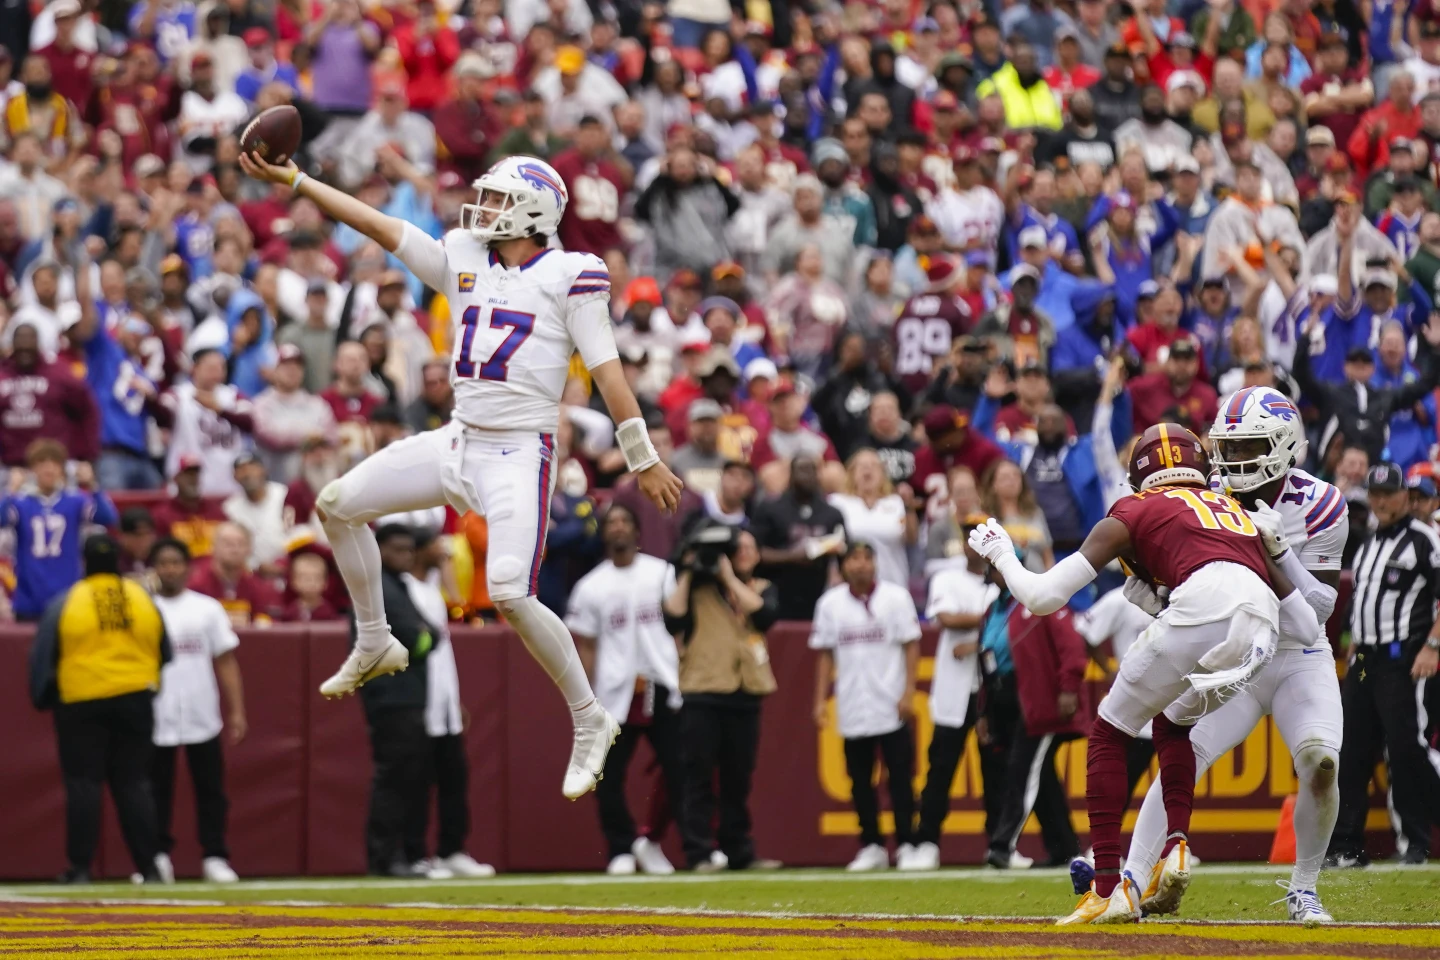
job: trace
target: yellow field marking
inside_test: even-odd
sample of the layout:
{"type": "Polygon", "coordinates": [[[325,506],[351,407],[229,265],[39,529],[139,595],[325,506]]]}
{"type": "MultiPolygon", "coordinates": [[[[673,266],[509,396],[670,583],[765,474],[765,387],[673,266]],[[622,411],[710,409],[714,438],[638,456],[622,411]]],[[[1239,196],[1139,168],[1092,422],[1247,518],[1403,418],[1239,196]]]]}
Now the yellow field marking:
{"type": "MultiPolygon", "coordinates": [[[[610,911],[388,906],[252,904],[235,906],[155,904],[138,901],[133,904],[0,903],[0,953],[105,960],[116,956],[253,960],[257,958],[419,957],[523,957],[531,959],[662,955],[666,958],[792,958],[862,957],[880,960],[920,960],[924,958],[1066,958],[1145,957],[1125,944],[1125,937],[1188,938],[1177,953],[1206,956],[1205,942],[1214,943],[1213,958],[1232,955],[1228,944],[1239,942],[1302,946],[1306,957],[1336,956],[1327,946],[1436,948],[1439,938],[1434,930],[1340,927],[1311,930],[1289,926],[1212,926],[1171,923],[1118,928],[1067,930],[1032,922],[917,920],[636,913],[610,911]]],[[[1294,952],[1273,955],[1293,960],[1294,952]]]]}

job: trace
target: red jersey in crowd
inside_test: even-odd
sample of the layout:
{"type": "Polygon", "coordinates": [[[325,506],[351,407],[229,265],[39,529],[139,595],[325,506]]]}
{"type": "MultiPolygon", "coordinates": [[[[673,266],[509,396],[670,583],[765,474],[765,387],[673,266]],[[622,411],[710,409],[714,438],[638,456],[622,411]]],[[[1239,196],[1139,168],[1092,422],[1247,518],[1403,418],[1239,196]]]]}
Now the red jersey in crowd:
{"type": "Polygon", "coordinates": [[[481,176],[488,168],[487,160],[497,133],[490,112],[479,101],[455,98],[440,105],[431,118],[436,130],[438,166],[443,170],[453,170],[467,184],[481,176]]]}
{"type": "Polygon", "coordinates": [[[166,159],[172,155],[172,141],[167,123],[177,114],[179,98],[174,96],[168,77],[162,76],[157,84],[137,84],[101,87],[94,92],[86,109],[85,120],[95,127],[95,136],[112,129],[121,139],[122,147],[121,159],[124,170],[130,170],[135,160],[147,153],[166,159]]]}
{"type": "Polygon", "coordinates": [[[618,226],[621,200],[627,191],[624,179],[618,167],[603,158],[589,159],[574,148],[556,155],[550,162],[569,187],[570,199],[558,230],[559,237],[566,250],[585,252],[603,257],[608,251],[625,247],[618,226]]]}
{"type": "Polygon", "coordinates": [[[60,363],[41,363],[27,370],[21,370],[11,358],[0,361],[0,461],[9,466],[24,466],[26,450],[31,443],[42,438],[61,441],[72,460],[94,461],[99,455],[99,416],[96,401],[88,385],[60,363]]]}
{"type": "Polygon", "coordinates": [[[57,41],[33,53],[47,61],[51,69],[52,89],[66,98],[79,109],[89,102],[92,91],[92,62],[95,55],[72,45],[69,49],[62,49],[57,41]]]}
{"type": "MultiPolygon", "coordinates": [[[[1156,323],[1141,323],[1128,331],[1125,338],[1135,349],[1144,364],[1148,366],[1157,362],[1162,350],[1167,350],[1177,340],[1191,337],[1190,333],[1180,327],[1166,328],[1156,323]]],[[[1199,358],[1199,379],[1208,379],[1203,353],[1199,358]]]]}
{"type": "MultiPolygon", "coordinates": [[[[459,40],[452,30],[434,26],[427,32],[422,31],[415,22],[402,27],[394,33],[394,42],[408,77],[407,92],[410,109],[425,113],[434,109],[445,96],[449,80],[448,73],[460,54],[459,40]]],[[[433,13],[429,20],[433,23],[433,13]]]]}
{"type": "Polygon", "coordinates": [[[1187,386],[1177,391],[1164,371],[1137,377],[1127,386],[1132,398],[1134,422],[1137,433],[1154,424],[1168,420],[1178,421],[1198,433],[1208,428],[1218,412],[1218,395],[1213,387],[1197,377],[1187,386]]]}
{"type": "MultiPolygon", "coordinates": [[[[1312,93],[1327,97],[1337,95],[1342,87],[1361,83],[1368,79],[1366,72],[1359,67],[1353,67],[1340,74],[1314,74],[1302,81],[1299,87],[1302,102],[1312,93]]],[[[1310,120],[1311,125],[1319,124],[1329,128],[1334,135],[1335,142],[1343,151],[1347,146],[1355,129],[1359,124],[1364,111],[1359,109],[1311,115],[1310,120]]]]}
{"type": "Polygon", "coordinates": [[[1100,70],[1081,62],[1071,70],[1066,71],[1057,63],[1045,69],[1042,75],[1047,85],[1060,96],[1062,103],[1068,106],[1069,100],[1075,91],[1093,86],[1101,80],[1100,70]]]}
{"type": "Polygon", "coordinates": [[[189,588],[218,600],[229,616],[232,625],[238,628],[271,623],[281,612],[280,597],[266,581],[247,571],[233,581],[224,579],[209,561],[197,566],[190,579],[189,588]]]}
{"type": "Polygon", "coordinates": [[[950,353],[953,339],[969,332],[974,321],[968,304],[952,291],[938,294],[924,294],[910,298],[905,304],[892,329],[895,362],[894,371],[906,389],[914,395],[922,394],[932,379],[933,371],[943,364],[950,353]]]}
{"type": "Polygon", "coordinates": [[[965,440],[956,448],[941,455],[931,443],[922,447],[915,453],[915,466],[909,482],[918,495],[926,498],[926,515],[933,520],[943,514],[948,496],[948,472],[955,466],[967,466],[979,480],[994,461],[1005,459],[1005,455],[998,446],[975,430],[967,430],[965,440]]]}
{"type": "MultiPolygon", "coordinates": [[[[1011,403],[1001,408],[996,415],[994,422],[994,433],[997,438],[1005,442],[1031,444],[1036,442],[1037,418],[1024,410],[1018,403],[1011,403]]],[[[1070,416],[1066,414],[1067,435],[1072,438],[1077,435],[1074,423],[1070,416]]]]}
{"type": "Polygon", "coordinates": [[[151,514],[158,537],[173,537],[186,545],[192,557],[197,559],[210,556],[213,549],[213,534],[217,525],[227,519],[219,500],[202,498],[193,502],[188,502],[176,497],[152,507],[151,514]]]}
{"type": "Polygon", "coordinates": [[[1176,589],[1196,570],[1211,562],[1229,562],[1245,566],[1269,583],[1262,542],[1241,505],[1229,497],[1206,488],[1162,485],[1119,499],[1107,514],[1123,523],[1129,531],[1133,558],[1155,583],[1176,589]]]}

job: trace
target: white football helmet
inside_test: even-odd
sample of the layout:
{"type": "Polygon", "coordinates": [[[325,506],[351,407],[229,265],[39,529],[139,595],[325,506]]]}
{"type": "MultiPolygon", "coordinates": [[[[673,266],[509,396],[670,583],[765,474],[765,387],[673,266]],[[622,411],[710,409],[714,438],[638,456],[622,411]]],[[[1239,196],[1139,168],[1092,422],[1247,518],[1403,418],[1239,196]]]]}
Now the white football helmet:
{"type": "Polygon", "coordinates": [[[1304,458],[1307,444],[1299,410],[1289,398],[1275,389],[1267,387],[1249,387],[1236,392],[1222,403],[1210,433],[1213,447],[1212,460],[1228,490],[1234,493],[1251,491],[1281,477],[1304,458]]]}
{"type": "Polygon", "coordinates": [[[479,192],[477,203],[462,205],[460,217],[461,227],[483,242],[552,235],[558,227],[568,201],[568,191],[560,175],[548,164],[536,157],[514,156],[498,162],[471,185],[479,192]],[[488,224],[483,222],[483,216],[494,215],[488,224]]]}

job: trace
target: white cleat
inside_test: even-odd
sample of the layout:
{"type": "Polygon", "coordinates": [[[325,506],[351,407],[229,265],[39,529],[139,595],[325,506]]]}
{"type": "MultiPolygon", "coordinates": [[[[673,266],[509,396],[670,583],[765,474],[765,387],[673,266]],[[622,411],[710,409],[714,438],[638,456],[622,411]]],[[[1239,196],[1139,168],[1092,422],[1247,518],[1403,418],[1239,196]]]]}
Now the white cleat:
{"type": "Polygon", "coordinates": [[[607,755],[620,732],[620,726],[608,712],[600,707],[600,719],[575,728],[572,753],[564,780],[562,791],[566,798],[575,800],[594,789],[598,781],[602,778],[607,755]]]}
{"type": "Polygon", "coordinates": [[[885,847],[877,844],[871,844],[862,848],[845,869],[849,872],[866,872],[887,870],[890,865],[889,855],[885,847]]]}
{"type": "Polygon", "coordinates": [[[632,845],[631,852],[638,866],[643,873],[654,875],[669,875],[675,873],[675,868],[665,855],[659,844],[652,841],[646,837],[638,837],[632,845]]]}
{"type": "Polygon", "coordinates": [[[1032,867],[1034,863],[1033,859],[1021,854],[1016,850],[1010,852],[1009,869],[1028,869],[1032,867]]]}
{"type": "Polygon", "coordinates": [[[904,871],[931,871],[938,870],[940,865],[940,853],[937,845],[930,842],[923,842],[912,847],[908,854],[897,857],[897,869],[904,871]]]}
{"type": "Polygon", "coordinates": [[[239,878],[226,859],[219,857],[208,857],[202,861],[202,870],[203,878],[206,882],[224,884],[232,884],[238,882],[239,878]]]}
{"type": "Polygon", "coordinates": [[[637,871],[636,858],[631,854],[621,854],[612,858],[606,869],[606,873],[610,875],[634,875],[637,871]]]}
{"type": "Polygon", "coordinates": [[[477,862],[468,853],[460,852],[444,858],[438,858],[433,862],[430,879],[440,879],[433,875],[437,871],[445,871],[452,877],[476,879],[496,876],[496,871],[494,867],[488,864],[477,862]]]}
{"type": "Polygon", "coordinates": [[[1140,905],[1141,890],[1131,874],[1127,871],[1122,873],[1121,880],[1108,899],[1105,909],[1090,922],[1094,924],[1113,924],[1138,922],[1141,918],[1142,913],[1140,905]]]}
{"type": "Polygon", "coordinates": [[[319,688],[321,694],[330,698],[337,698],[353,693],[367,682],[377,677],[404,671],[409,663],[408,651],[397,639],[390,637],[384,649],[378,654],[364,654],[357,648],[351,651],[337,673],[322,683],[319,688]]]}
{"type": "Polygon", "coordinates": [[[1153,869],[1149,884],[1140,901],[1141,909],[1147,914],[1178,914],[1181,901],[1191,879],[1191,870],[1193,863],[1186,840],[1179,840],[1168,856],[1153,869]]]}
{"type": "Polygon", "coordinates": [[[175,883],[175,875],[172,861],[168,854],[164,853],[158,853],[155,858],[155,864],[156,872],[162,884],[171,884],[175,883]]]}
{"type": "Polygon", "coordinates": [[[1286,903],[1289,921],[1299,922],[1308,927],[1335,922],[1334,918],[1322,905],[1315,891],[1294,889],[1288,880],[1276,880],[1277,885],[1286,890],[1288,896],[1274,903],[1286,903]]]}

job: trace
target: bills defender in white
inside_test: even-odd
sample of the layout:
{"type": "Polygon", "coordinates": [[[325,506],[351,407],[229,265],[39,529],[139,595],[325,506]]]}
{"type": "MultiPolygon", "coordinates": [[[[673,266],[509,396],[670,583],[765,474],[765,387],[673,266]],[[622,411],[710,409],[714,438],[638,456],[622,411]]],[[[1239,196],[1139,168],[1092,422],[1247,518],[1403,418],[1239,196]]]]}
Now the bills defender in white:
{"type": "MultiPolygon", "coordinates": [[[[1306,442],[1299,412],[1286,396],[1266,386],[1239,390],[1222,403],[1210,433],[1215,448],[1211,458],[1226,493],[1243,503],[1260,530],[1273,557],[1315,612],[1322,634],[1313,638],[1296,638],[1282,632],[1275,655],[1252,684],[1196,723],[1190,738],[1196,757],[1197,776],[1248,736],[1263,716],[1269,713],[1292,754],[1299,786],[1294,814],[1296,860],[1285,898],[1289,918],[1309,925],[1332,921],[1316,894],[1318,877],[1339,810],[1338,767],[1343,725],[1341,699],[1333,655],[1323,631],[1337,601],[1337,587],[1349,526],[1346,500],[1334,486],[1294,467],[1304,459],[1306,442]]],[[[1158,781],[1152,784],[1140,811],[1126,864],[1136,878],[1150,878],[1140,906],[1148,913],[1176,913],[1190,877],[1185,843],[1167,844],[1165,810],[1158,781]]],[[[1198,714],[1204,707],[1191,694],[1167,710],[1173,719],[1198,714]]]]}
{"type": "Polygon", "coordinates": [[[438,242],[415,227],[308,177],[291,163],[277,167],[242,153],[240,165],[253,178],[284,184],[393,253],[426,284],[447,297],[455,322],[451,379],[456,397],[452,423],[387,446],[320,491],[316,507],[355,607],[357,644],[338,672],[319,687],[326,697],[348,694],[370,679],[406,668],[409,654],[390,633],[383,608],[378,547],[368,524],[381,516],[444,505],[485,514],[488,523],[487,580],[492,600],[563,694],[573,715],[574,743],[562,790],[572,800],[593,789],[619,726],[596,700],[564,622],[535,598],[556,469],[554,446],[560,399],[572,355],[578,351],[617,422],[617,441],[643,493],[667,513],[677,508],[682,485],[656,454],[619,361],[608,310],[610,279],[603,261],[592,255],[546,249],[569,200],[557,171],[538,159],[516,156],[498,163],[475,182],[479,200],[462,208],[461,225],[438,242]]]}

